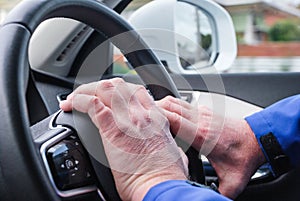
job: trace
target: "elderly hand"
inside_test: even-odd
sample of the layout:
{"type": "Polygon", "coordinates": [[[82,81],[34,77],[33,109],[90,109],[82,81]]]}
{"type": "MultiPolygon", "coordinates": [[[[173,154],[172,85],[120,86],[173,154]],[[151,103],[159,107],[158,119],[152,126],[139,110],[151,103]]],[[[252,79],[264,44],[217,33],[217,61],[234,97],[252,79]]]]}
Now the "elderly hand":
{"type": "Polygon", "coordinates": [[[112,79],[83,85],[79,87],[62,102],[60,106],[64,111],[69,111],[73,109],[88,114],[93,122],[97,127],[102,138],[104,147],[116,184],[117,189],[120,195],[123,200],[142,200],[145,195],[152,186],[167,180],[187,180],[187,159],[183,152],[179,149],[170,133],[168,120],[157,106],[144,87],[127,83],[120,79],[112,79]]]}
{"type": "Polygon", "coordinates": [[[219,191],[224,195],[233,199],[237,197],[243,190],[258,167],[265,162],[265,158],[251,129],[245,120],[225,118],[215,114],[209,109],[203,106],[194,107],[188,103],[172,97],[167,97],[157,102],[157,105],[164,109],[166,115],[170,123],[172,132],[193,146],[202,153],[205,154],[216,171],[219,179],[219,191]]]}

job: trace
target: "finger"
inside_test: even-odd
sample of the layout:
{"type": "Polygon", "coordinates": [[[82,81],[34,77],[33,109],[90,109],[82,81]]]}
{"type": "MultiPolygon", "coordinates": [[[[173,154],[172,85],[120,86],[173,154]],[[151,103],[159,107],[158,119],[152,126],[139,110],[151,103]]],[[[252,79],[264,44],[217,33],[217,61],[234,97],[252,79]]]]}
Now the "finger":
{"type": "Polygon", "coordinates": [[[97,104],[98,101],[99,103],[99,99],[95,96],[93,96],[82,94],[75,94],[73,98],[71,104],[72,102],[72,108],[80,112],[84,113],[88,113],[91,108],[94,110],[97,104]]]}
{"type": "Polygon", "coordinates": [[[83,94],[77,94],[72,97],[72,101],[69,101],[71,104],[72,109],[76,110],[83,113],[88,113],[91,119],[98,129],[99,129],[99,122],[95,117],[97,112],[99,112],[105,107],[96,96],[92,96],[83,94]]]}
{"type": "Polygon", "coordinates": [[[193,107],[191,104],[186,101],[183,100],[178,98],[173,97],[172,96],[170,100],[172,100],[170,101],[176,104],[178,104],[182,106],[187,109],[192,109],[193,107]]]}
{"type": "Polygon", "coordinates": [[[172,102],[172,103],[177,104],[187,109],[192,109],[192,105],[189,103],[185,101],[178,98],[176,98],[172,96],[168,96],[164,98],[166,100],[172,102]]]}
{"type": "Polygon", "coordinates": [[[141,85],[137,85],[129,83],[127,83],[128,86],[136,89],[135,91],[135,95],[138,99],[143,107],[147,110],[152,108],[155,104],[153,97],[151,96],[145,87],[141,85]]]}
{"type": "Polygon", "coordinates": [[[119,78],[116,78],[108,80],[104,80],[97,82],[90,83],[88,84],[84,84],[80,86],[76,89],[67,97],[67,101],[72,101],[72,100],[75,95],[82,94],[93,96],[97,96],[106,106],[110,106],[111,105],[111,101],[110,101],[112,94],[115,89],[115,85],[118,83],[125,83],[124,80],[123,80],[119,78]]]}
{"type": "Polygon", "coordinates": [[[205,136],[197,135],[198,127],[198,125],[194,123],[175,113],[165,110],[164,111],[164,112],[168,120],[169,120],[172,133],[186,142],[194,147],[198,150],[200,150],[202,144],[203,144],[205,136]]]}
{"type": "Polygon", "coordinates": [[[78,94],[84,94],[92,96],[95,96],[96,94],[97,84],[98,86],[99,82],[92,82],[90,83],[81,85],[75,89],[72,93],[68,95],[66,100],[72,100],[75,95],[78,94]]]}
{"type": "Polygon", "coordinates": [[[72,108],[80,112],[88,114],[93,122],[100,131],[100,133],[105,133],[111,129],[115,125],[113,116],[109,108],[104,105],[100,100],[98,97],[82,94],[76,94],[78,95],[74,95],[73,100],[71,103],[72,108]]]}
{"type": "Polygon", "coordinates": [[[152,121],[149,115],[150,115],[136,95],[140,89],[144,90],[140,86],[124,83],[115,86],[115,90],[112,95],[111,102],[111,109],[113,112],[118,128],[123,132],[133,137],[138,137],[139,133],[136,129],[143,129],[147,128],[152,121]]]}
{"type": "Polygon", "coordinates": [[[66,100],[61,101],[60,104],[60,108],[65,111],[71,111],[73,108],[73,100],[76,95],[84,94],[87,95],[94,96],[95,94],[97,83],[95,82],[87,84],[85,84],[80,86],[76,89],[70,94],[67,96],[66,100]]]}
{"type": "MultiPolygon", "coordinates": [[[[195,120],[194,118],[197,113],[198,112],[191,109],[187,109],[189,108],[183,106],[182,102],[179,102],[175,103],[173,97],[169,97],[164,99],[163,99],[159,101],[156,101],[156,104],[160,107],[167,111],[175,113],[181,116],[186,119],[191,120],[195,120]]],[[[186,104],[188,104],[187,102],[186,104]]]]}
{"type": "Polygon", "coordinates": [[[112,94],[111,100],[111,104],[112,110],[116,110],[120,111],[124,113],[124,112],[128,113],[131,106],[132,107],[136,107],[137,109],[138,110],[143,109],[142,104],[141,106],[141,101],[139,101],[136,95],[136,94],[139,89],[137,86],[132,84],[130,85],[127,83],[111,83],[113,84],[115,89],[114,90],[112,94]]]}
{"type": "Polygon", "coordinates": [[[64,111],[67,112],[72,110],[72,105],[71,101],[65,100],[64,100],[59,103],[59,107],[64,111]]]}
{"type": "Polygon", "coordinates": [[[121,96],[124,100],[126,105],[137,111],[134,112],[141,112],[146,110],[153,109],[153,107],[156,107],[155,103],[153,99],[148,92],[145,87],[141,85],[137,85],[130,83],[113,83],[115,87],[116,92],[117,92],[114,96],[113,101],[115,101],[115,97],[118,97],[116,98],[118,102],[119,97],[117,96],[121,96]]]}
{"type": "Polygon", "coordinates": [[[111,108],[112,106],[112,98],[115,93],[116,95],[116,86],[121,85],[119,86],[126,85],[126,83],[123,79],[119,78],[112,78],[114,79],[106,80],[99,81],[96,88],[96,95],[106,106],[111,108]]]}
{"type": "Polygon", "coordinates": [[[60,102],[60,108],[65,111],[69,111],[73,110],[73,109],[83,113],[88,113],[91,119],[98,129],[101,127],[99,123],[102,123],[102,130],[106,128],[110,128],[112,116],[112,114],[110,118],[109,114],[104,115],[102,114],[106,112],[107,109],[103,103],[102,104],[100,100],[98,97],[90,95],[74,93],[70,95],[68,99],[60,102]],[[103,116],[107,116],[105,117],[103,119],[103,116]],[[110,121],[107,120],[110,119],[110,121]],[[98,115],[101,114],[100,116],[98,115]]]}
{"type": "Polygon", "coordinates": [[[95,95],[101,95],[102,90],[107,90],[114,87],[117,83],[125,83],[125,81],[123,79],[119,78],[115,78],[107,80],[102,80],[97,82],[87,83],[89,84],[84,84],[80,86],[76,89],[75,89],[74,93],[77,94],[95,95]]]}

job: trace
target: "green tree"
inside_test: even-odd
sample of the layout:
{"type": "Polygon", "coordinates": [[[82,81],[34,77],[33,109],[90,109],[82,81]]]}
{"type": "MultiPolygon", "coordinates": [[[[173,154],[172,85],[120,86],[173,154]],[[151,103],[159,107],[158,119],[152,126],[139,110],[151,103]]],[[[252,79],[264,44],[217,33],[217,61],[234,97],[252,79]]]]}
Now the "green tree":
{"type": "Polygon", "coordinates": [[[202,48],[206,50],[209,48],[210,48],[210,47],[212,43],[212,39],[210,34],[204,35],[202,33],[202,37],[201,44],[202,48]]]}
{"type": "Polygon", "coordinates": [[[283,20],[285,21],[280,21],[276,23],[270,28],[269,33],[269,37],[271,41],[300,41],[300,29],[298,24],[293,21],[287,20],[283,20]]]}

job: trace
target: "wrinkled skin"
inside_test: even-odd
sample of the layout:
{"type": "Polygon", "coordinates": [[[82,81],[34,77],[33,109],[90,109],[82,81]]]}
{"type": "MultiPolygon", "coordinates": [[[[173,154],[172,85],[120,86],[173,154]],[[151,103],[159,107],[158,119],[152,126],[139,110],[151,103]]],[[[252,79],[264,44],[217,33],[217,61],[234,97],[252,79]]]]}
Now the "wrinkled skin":
{"type": "Polygon", "coordinates": [[[188,161],[185,155],[177,146],[170,132],[168,119],[164,115],[161,109],[157,107],[154,101],[145,88],[141,86],[126,83],[121,79],[112,79],[83,85],[77,88],[73,93],[68,96],[66,101],[61,102],[60,106],[62,110],[67,111],[75,110],[88,114],[93,122],[97,127],[101,136],[106,154],[114,177],[119,194],[123,200],[142,200],[145,195],[151,187],[159,183],[169,180],[187,180],[187,167],[188,161]]]}
{"type": "Polygon", "coordinates": [[[171,97],[167,97],[157,102],[157,105],[163,109],[170,123],[171,131],[178,136],[189,143],[198,150],[206,155],[212,165],[215,169],[219,180],[219,191],[224,195],[233,199],[239,195],[245,187],[254,173],[266,160],[261,150],[253,132],[245,120],[241,119],[233,119],[214,114],[212,110],[201,105],[193,106],[181,100],[171,97]]]}

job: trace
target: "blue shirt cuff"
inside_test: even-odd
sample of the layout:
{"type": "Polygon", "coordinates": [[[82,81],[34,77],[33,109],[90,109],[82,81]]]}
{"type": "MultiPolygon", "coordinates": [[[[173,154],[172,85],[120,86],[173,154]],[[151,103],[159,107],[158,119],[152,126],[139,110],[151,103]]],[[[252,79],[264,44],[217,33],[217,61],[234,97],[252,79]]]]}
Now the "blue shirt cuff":
{"type": "Polygon", "coordinates": [[[168,200],[177,201],[187,200],[206,201],[229,201],[231,200],[219,194],[212,190],[206,188],[202,188],[191,184],[186,181],[182,180],[168,180],[170,181],[163,182],[151,188],[144,198],[143,201],[164,201],[168,200]]]}
{"type": "MultiPolygon", "coordinates": [[[[263,116],[260,112],[256,113],[255,114],[245,118],[245,119],[251,128],[254,133],[258,143],[267,161],[269,161],[268,155],[266,153],[259,139],[263,136],[267,134],[272,130],[270,126],[263,116]]],[[[268,166],[269,168],[272,172],[274,176],[274,173],[269,163],[268,166]]]]}
{"type": "Polygon", "coordinates": [[[291,165],[294,167],[300,167],[300,155],[295,153],[299,153],[300,149],[300,95],[296,95],[282,100],[272,105],[261,111],[250,116],[245,119],[248,123],[255,135],[260,146],[265,155],[268,161],[268,158],[261,144],[259,139],[263,136],[271,133],[275,136],[279,143],[283,151],[290,159],[291,165]]]}

